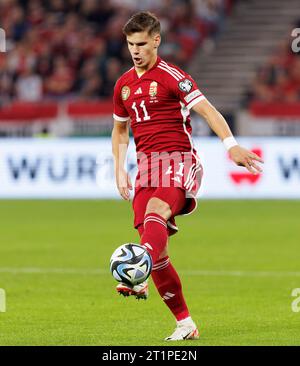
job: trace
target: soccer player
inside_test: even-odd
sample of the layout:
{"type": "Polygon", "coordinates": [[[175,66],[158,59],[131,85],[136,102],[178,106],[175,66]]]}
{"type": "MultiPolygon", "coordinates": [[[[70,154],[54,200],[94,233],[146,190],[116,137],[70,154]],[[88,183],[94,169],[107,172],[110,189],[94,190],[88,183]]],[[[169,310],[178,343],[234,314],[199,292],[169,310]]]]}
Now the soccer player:
{"type": "MultiPolygon", "coordinates": [[[[168,256],[168,237],[178,231],[174,216],[191,213],[196,207],[196,195],[201,182],[202,167],[191,137],[190,113],[191,109],[205,118],[208,124],[223,142],[231,158],[237,165],[241,165],[254,174],[260,173],[261,169],[255,161],[262,162],[261,158],[252,152],[238,145],[222,115],[214,108],[201,92],[193,78],[179,68],[164,61],[158,55],[158,48],[161,41],[159,20],[154,14],[147,12],[140,12],[133,15],[123,28],[134,66],[119,78],[114,88],[114,125],[112,133],[112,146],[117,187],[122,198],[129,201],[132,185],[128,174],[124,166],[129,137],[129,124],[131,128],[136,146],[138,165],[138,174],[136,180],[134,198],[132,204],[134,212],[134,226],[139,232],[141,245],[145,246],[152,258],[153,266],[151,276],[160,295],[175,317],[177,322],[176,330],[166,340],[198,339],[199,335],[197,327],[191,317],[184,298],[180,279],[168,256]]],[[[125,296],[133,295],[137,298],[148,298],[148,286],[146,282],[132,287],[122,283],[117,286],[117,291],[125,296]]]]}

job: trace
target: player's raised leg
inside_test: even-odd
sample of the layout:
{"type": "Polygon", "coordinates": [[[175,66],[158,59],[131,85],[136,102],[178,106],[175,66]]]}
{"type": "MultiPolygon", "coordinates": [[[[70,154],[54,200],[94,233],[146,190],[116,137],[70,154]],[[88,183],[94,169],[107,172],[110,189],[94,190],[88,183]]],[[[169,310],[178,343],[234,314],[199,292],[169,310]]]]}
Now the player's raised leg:
{"type": "Polygon", "coordinates": [[[155,194],[157,196],[150,199],[147,205],[144,223],[144,231],[141,238],[141,244],[146,246],[153,259],[152,279],[159,293],[163,300],[175,317],[177,322],[177,326],[173,334],[165,339],[171,341],[189,339],[198,339],[199,335],[196,325],[192,320],[184,298],[180,279],[168,256],[167,251],[168,232],[167,231],[167,221],[173,213],[177,213],[185,204],[185,193],[183,190],[174,188],[169,189],[163,188],[158,188],[155,194]],[[168,200],[172,207],[166,202],[168,200]]]}

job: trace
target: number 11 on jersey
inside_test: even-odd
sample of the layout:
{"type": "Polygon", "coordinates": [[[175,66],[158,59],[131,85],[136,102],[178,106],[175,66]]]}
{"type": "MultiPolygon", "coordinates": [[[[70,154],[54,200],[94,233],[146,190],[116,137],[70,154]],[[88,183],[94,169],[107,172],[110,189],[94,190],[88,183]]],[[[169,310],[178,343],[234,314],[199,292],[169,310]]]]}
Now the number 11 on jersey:
{"type": "MultiPolygon", "coordinates": [[[[143,121],[146,121],[151,119],[151,118],[148,113],[146,108],[144,100],[142,100],[140,104],[140,106],[142,109],[144,114],[143,121]]],[[[133,102],[132,107],[136,114],[136,120],[137,122],[141,122],[142,120],[139,116],[139,112],[137,106],[136,107],[136,102],[133,102]]]]}

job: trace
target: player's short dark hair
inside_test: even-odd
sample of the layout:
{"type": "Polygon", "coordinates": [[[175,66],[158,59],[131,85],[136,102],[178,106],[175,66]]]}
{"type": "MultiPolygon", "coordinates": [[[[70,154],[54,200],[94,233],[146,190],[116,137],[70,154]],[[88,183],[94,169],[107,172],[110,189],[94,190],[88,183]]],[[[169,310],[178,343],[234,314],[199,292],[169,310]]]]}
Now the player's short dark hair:
{"type": "Polygon", "coordinates": [[[123,33],[126,35],[130,35],[133,33],[142,32],[147,31],[149,35],[154,35],[152,34],[160,33],[161,28],[160,23],[158,19],[153,13],[149,12],[138,12],[131,16],[131,17],[124,26],[123,29],[123,33]]]}

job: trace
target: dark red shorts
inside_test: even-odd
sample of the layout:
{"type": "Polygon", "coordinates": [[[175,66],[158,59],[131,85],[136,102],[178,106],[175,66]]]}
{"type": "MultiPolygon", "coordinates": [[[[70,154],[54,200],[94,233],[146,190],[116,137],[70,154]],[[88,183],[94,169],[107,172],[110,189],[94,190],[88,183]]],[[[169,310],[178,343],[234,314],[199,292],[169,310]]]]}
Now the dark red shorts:
{"type": "MultiPolygon", "coordinates": [[[[150,198],[156,197],[169,204],[173,216],[167,221],[169,235],[175,234],[178,230],[175,220],[175,216],[180,215],[186,215],[191,213],[196,209],[197,205],[196,195],[200,187],[203,173],[202,165],[200,163],[197,156],[193,155],[177,158],[166,164],[165,161],[161,164],[155,164],[151,172],[140,169],[136,179],[135,189],[135,193],[132,205],[134,212],[134,227],[138,229],[143,223],[147,204],[150,198]]],[[[140,234],[143,230],[139,230],[140,234]]]]}

